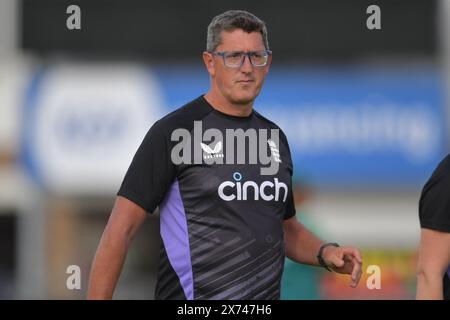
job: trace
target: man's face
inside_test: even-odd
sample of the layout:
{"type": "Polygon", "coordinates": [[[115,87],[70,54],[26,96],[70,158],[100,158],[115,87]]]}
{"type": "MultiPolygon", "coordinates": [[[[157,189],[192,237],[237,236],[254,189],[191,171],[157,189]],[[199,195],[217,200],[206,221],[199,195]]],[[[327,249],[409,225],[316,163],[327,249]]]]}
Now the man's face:
{"type": "MultiPolygon", "coordinates": [[[[254,67],[250,62],[248,57],[246,57],[242,66],[237,68],[232,68],[225,65],[222,57],[204,52],[204,60],[213,82],[224,97],[233,104],[247,104],[253,101],[258,95],[262,87],[263,83],[271,62],[271,56],[269,56],[266,66],[260,67],[254,67]]],[[[245,52],[266,50],[261,33],[257,32],[248,33],[241,29],[237,29],[232,31],[221,31],[221,44],[216,48],[215,52],[234,51],[240,51],[245,52]]]]}

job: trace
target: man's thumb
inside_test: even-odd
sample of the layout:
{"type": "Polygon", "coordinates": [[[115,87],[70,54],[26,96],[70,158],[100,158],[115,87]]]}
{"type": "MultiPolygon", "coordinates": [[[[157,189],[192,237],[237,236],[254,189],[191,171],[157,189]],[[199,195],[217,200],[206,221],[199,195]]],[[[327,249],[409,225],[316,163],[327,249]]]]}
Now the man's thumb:
{"type": "Polygon", "coordinates": [[[332,262],[336,267],[340,267],[344,266],[344,260],[340,258],[335,256],[334,258],[333,256],[332,262]]]}

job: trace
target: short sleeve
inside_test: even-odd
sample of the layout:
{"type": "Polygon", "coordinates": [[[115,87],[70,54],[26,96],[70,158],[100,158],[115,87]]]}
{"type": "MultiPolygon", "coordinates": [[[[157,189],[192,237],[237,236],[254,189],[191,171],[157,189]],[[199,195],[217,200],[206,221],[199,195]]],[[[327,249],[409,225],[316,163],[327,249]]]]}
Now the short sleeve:
{"type": "Polygon", "coordinates": [[[148,131],[136,153],[126,173],[117,195],[125,197],[138,205],[144,209],[149,213],[153,212],[163,199],[167,191],[175,178],[175,166],[170,158],[170,152],[169,141],[164,127],[160,122],[156,122],[148,131]]]}
{"type": "Polygon", "coordinates": [[[294,202],[293,189],[294,187],[292,179],[293,173],[293,164],[290,150],[286,135],[284,133],[280,128],[280,137],[282,142],[285,146],[288,154],[289,164],[291,168],[290,172],[291,176],[290,182],[290,186],[286,203],[285,209],[284,220],[286,220],[296,215],[295,200],[294,202]]]}
{"type": "Polygon", "coordinates": [[[419,212],[420,224],[422,228],[426,228],[444,232],[450,232],[450,159],[448,156],[438,167],[424,187],[422,193],[419,204],[419,212]]]}
{"type": "Polygon", "coordinates": [[[296,215],[296,212],[294,199],[292,189],[293,188],[292,181],[291,182],[291,187],[288,194],[285,212],[284,216],[284,220],[288,219],[296,215]]]}

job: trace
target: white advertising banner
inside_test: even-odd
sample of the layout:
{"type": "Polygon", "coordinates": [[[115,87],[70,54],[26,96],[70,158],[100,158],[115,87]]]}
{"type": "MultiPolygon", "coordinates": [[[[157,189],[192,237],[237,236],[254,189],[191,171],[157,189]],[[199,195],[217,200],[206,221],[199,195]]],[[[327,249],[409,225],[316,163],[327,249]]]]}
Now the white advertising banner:
{"type": "Polygon", "coordinates": [[[75,194],[107,194],[117,191],[134,154],[150,126],[161,116],[162,104],[158,87],[148,68],[137,65],[120,65],[73,64],[49,67],[38,72],[30,85],[25,108],[24,135],[24,159],[33,176],[46,188],[53,192],[75,194]]]}

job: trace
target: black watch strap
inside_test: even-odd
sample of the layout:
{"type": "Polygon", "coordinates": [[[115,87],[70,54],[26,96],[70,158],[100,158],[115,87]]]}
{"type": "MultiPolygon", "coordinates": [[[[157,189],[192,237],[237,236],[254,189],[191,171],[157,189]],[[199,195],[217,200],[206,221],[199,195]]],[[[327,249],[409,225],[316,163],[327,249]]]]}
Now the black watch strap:
{"type": "Polygon", "coordinates": [[[323,259],[322,255],[323,251],[326,247],[331,246],[339,247],[339,244],[335,243],[326,243],[322,244],[319,250],[317,257],[318,261],[320,265],[321,266],[330,272],[332,271],[327,265],[323,259]]]}

